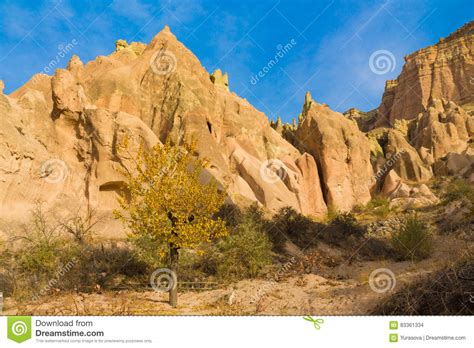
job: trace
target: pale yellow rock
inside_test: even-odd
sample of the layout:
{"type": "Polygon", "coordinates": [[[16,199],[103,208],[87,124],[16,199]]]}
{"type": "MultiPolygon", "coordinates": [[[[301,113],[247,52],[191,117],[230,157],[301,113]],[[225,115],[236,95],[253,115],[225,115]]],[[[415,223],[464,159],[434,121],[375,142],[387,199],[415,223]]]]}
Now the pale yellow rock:
{"type": "Polygon", "coordinates": [[[128,47],[128,44],[126,40],[120,39],[116,41],[115,46],[115,51],[117,52],[128,47]]]}
{"type": "Polygon", "coordinates": [[[75,55],[65,69],[58,69],[52,77],[42,74],[37,75],[10,96],[1,95],[0,108],[4,117],[0,117],[0,221],[24,222],[26,212],[38,201],[44,202],[47,209],[55,209],[59,217],[81,206],[94,208],[109,220],[100,228],[103,235],[123,236],[123,227],[113,219],[112,212],[117,206],[117,198],[124,185],[123,170],[132,168],[138,146],[143,141],[148,148],[168,137],[175,143],[197,139],[197,155],[210,160],[208,171],[228,192],[229,198],[235,202],[256,202],[272,213],[287,205],[307,215],[322,216],[326,210],[316,163],[310,154],[302,154],[271,128],[267,117],[243,99],[212,82],[197,58],[167,28],[160,32],[143,51],[141,44],[118,45],[119,50],[107,57],[100,56],[84,65],[75,55]],[[284,164],[284,176],[275,182],[262,175],[262,169],[269,160],[284,164]],[[58,166],[44,174],[41,169],[50,159],[58,166]],[[130,154],[121,152],[119,145],[129,138],[130,154]],[[52,175],[64,173],[56,183],[49,182],[52,175]]]}
{"type": "Polygon", "coordinates": [[[227,89],[228,90],[229,89],[228,80],[228,74],[226,73],[222,74],[222,72],[220,69],[216,69],[210,76],[211,81],[217,86],[220,86],[227,89]]]}
{"type": "Polygon", "coordinates": [[[388,130],[387,139],[387,144],[384,151],[387,158],[393,158],[394,160],[393,168],[403,179],[418,182],[427,182],[433,175],[431,168],[423,162],[418,153],[406,140],[403,135],[403,134],[395,130],[388,130]]]}
{"type": "Polygon", "coordinates": [[[414,125],[413,131],[411,133],[411,138],[416,147],[429,149],[434,161],[438,160],[450,152],[461,153],[468,148],[468,144],[474,133],[472,132],[471,125],[474,120],[474,116],[469,114],[455,103],[439,99],[433,99],[428,108],[424,113],[420,114],[414,125]]]}
{"type": "Polygon", "coordinates": [[[377,125],[394,125],[396,119],[415,119],[418,114],[428,107],[430,100],[434,98],[451,100],[460,105],[468,104],[474,102],[474,85],[471,80],[474,63],[474,59],[472,53],[474,49],[474,21],[471,21],[441,41],[434,45],[419,50],[405,57],[405,63],[399,77],[394,81],[387,81],[386,87],[381,104],[378,109],[377,125]]]}
{"type": "Polygon", "coordinates": [[[303,121],[295,133],[298,142],[304,150],[312,154],[321,169],[320,175],[324,184],[323,190],[328,205],[342,211],[350,211],[355,205],[367,203],[371,199],[370,191],[373,184],[373,172],[370,161],[370,145],[368,140],[355,124],[339,113],[330,110],[327,106],[314,102],[307,93],[303,109],[303,121]]]}
{"type": "Polygon", "coordinates": [[[390,197],[392,194],[398,187],[402,181],[402,180],[393,169],[386,175],[383,187],[380,193],[383,197],[390,197]]]}

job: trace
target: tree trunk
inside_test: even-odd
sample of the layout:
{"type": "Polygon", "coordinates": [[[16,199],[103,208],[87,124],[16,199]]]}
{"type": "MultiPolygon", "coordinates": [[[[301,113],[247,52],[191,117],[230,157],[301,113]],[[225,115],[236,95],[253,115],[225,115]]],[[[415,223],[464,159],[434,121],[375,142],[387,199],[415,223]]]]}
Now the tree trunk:
{"type": "Polygon", "coordinates": [[[177,282],[178,262],[179,255],[178,250],[172,243],[170,246],[170,269],[175,275],[174,281],[172,285],[172,287],[169,292],[169,301],[170,305],[174,308],[177,306],[178,300],[178,286],[177,282]]]}

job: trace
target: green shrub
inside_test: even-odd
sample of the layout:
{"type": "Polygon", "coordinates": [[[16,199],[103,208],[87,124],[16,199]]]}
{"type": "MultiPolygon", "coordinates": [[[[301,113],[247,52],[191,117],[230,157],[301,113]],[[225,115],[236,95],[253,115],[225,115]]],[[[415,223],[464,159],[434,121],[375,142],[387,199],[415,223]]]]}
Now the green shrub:
{"type": "Polygon", "coordinates": [[[290,207],[284,207],[277,212],[266,226],[267,231],[272,241],[275,245],[277,251],[281,252],[285,252],[285,245],[289,240],[298,247],[305,249],[318,242],[318,238],[321,231],[324,231],[326,225],[315,221],[308,217],[301,214],[290,207]]]}
{"type": "Polygon", "coordinates": [[[233,227],[237,225],[242,218],[242,214],[243,214],[241,210],[237,205],[230,203],[231,204],[227,203],[220,207],[219,211],[215,214],[215,218],[220,218],[225,221],[227,226],[229,227],[233,227]]]}
{"type": "Polygon", "coordinates": [[[218,256],[210,254],[217,261],[216,270],[218,277],[223,280],[234,280],[254,277],[258,276],[265,266],[269,265],[272,260],[271,256],[272,245],[262,223],[254,220],[255,216],[251,217],[247,216],[243,221],[241,221],[228,237],[224,237],[217,245],[218,256]]]}
{"type": "Polygon", "coordinates": [[[330,204],[327,208],[327,211],[325,220],[327,223],[331,223],[334,219],[338,217],[340,213],[336,208],[331,205],[330,204]]]}
{"type": "Polygon", "coordinates": [[[140,280],[140,276],[147,275],[151,269],[150,265],[139,259],[133,249],[126,245],[118,245],[114,242],[106,242],[99,245],[91,245],[77,246],[69,252],[68,257],[63,261],[72,260],[74,269],[72,272],[69,272],[62,278],[61,287],[65,289],[79,288],[77,289],[85,290],[99,284],[102,288],[118,285],[116,282],[125,283],[129,280],[136,279],[140,280]]]}
{"type": "Polygon", "coordinates": [[[64,242],[61,240],[58,226],[52,224],[39,204],[32,210],[29,224],[23,227],[24,233],[16,239],[22,243],[22,247],[15,253],[15,258],[24,272],[35,274],[42,276],[50,276],[60,264],[60,256],[58,253],[58,249],[64,242]]]}
{"type": "Polygon", "coordinates": [[[336,242],[341,239],[343,240],[350,236],[360,237],[364,235],[365,230],[358,222],[353,213],[349,212],[342,212],[335,216],[329,224],[329,228],[327,232],[324,236],[328,241],[332,242],[336,242]]]}
{"type": "Polygon", "coordinates": [[[369,201],[365,207],[364,211],[369,214],[372,214],[376,216],[384,218],[385,217],[389,214],[391,210],[390,207],[390,202],[387,198],[379,197],[375,197],[369,201]]]}
{"type": "Polygon", "coordinates": [[[141,234],[139,235],[130,235],[128,240],[133,247],[133,252],[136,259],[148,265],[153,268],[161,267],[166,264],[166,260],[168,255],[169,249],[164,243],[151,234],[141,234]]]}
{"type": "Polygon", "coordinates": [[[453,201],[465,199],[469,200],[474,205],[474,186],[466,180],[462,179],[455,179],[448,184],[443,198],[444,203],[448,203],[453,201]]]}
{"type": "Polygon", "coordinates": [[[428,225],[417,217],[416,215],[411,215],[392,237],[392,245],[395,251],[400,258],[406,260],[420,260],[426,258],[431,254],[433,241],[431,232],[428,225]]]}
{"type": "Polygon", "coordinates": [[[279,210],[277,214],[274,215],[268,227],[269,232],[272,232],[272,228],[277,235],[283,233],[287,236],[291,237],[301,235],[310,230],[314,227],[314,222],[309,218],[299,213],[291,207],[284,207],[279,210]]]}

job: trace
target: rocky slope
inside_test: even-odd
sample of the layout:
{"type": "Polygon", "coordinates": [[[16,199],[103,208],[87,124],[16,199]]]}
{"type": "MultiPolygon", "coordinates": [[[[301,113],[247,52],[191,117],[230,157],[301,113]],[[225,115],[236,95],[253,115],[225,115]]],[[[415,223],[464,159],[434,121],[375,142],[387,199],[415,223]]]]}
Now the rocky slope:
{"type": "Polygon", "coordinates": [[[312,156],[298,151],[270,127],[267,117],[243,99],[228,90],[228,76],[217,71],[211,75],[204,69],[197,58],[176,39],[166,26],[147,46],[137,43],[128,44],[122,40],[117,41],[116,51],[109,56],[101,56],[84,65],[77,56],[72,58],[66,69],[57,69],[54,76],[36,75],[22,87],[10,95],[0,95],[0,190],[1,218],[3,222],[21,220],[34,203],[39,201],[59,211],[88,206],[109,214],[116,205],[116,198],[124,184],[121,169],[130,167],[139,143],[143,141],[148,148],[168,137],[176,144],[196,138],[198,155],[210,160],[209,174],[216,178],[229,193],[229,199],[237,203],[259,202],[273,212],[284,206],[290,206],[305,214],[320,216],[326,211],[316,162],[312,156]],[[125,138],[129,138],[129,153],[125,153],[118,148],[125,138]]]}

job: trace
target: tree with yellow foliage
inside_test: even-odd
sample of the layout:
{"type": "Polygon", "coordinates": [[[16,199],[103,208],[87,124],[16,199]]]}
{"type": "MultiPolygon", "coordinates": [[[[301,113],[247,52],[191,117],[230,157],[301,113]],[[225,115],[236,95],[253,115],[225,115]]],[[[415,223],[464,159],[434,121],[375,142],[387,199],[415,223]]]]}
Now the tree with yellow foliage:
{"type": "MultiPolygon", "coordinates": [[[[204,168],[208,165],[207,161],[197,158],[194,154],[194,143],[181,146],[173,146],[168,139],[164,144],[158,144],[147,152],[142,145],[139,149],[134,170],[126,172],[127,180],[126,193],[119,199],[120,209],[115,211],[115,216],[126,225],[132,233],[131,237],[150,236],[154,239],[163,243],[169,247],[167,252],[169,269],[177,274],[179,253],[180,248],[194,249],[204,242],[209,242],[213,239],[227,234],[224,220],[212,217],[224,203],[225,193],[218,189],[216,181],[212,180],[206,184],[200,183],[200,177],[204,168]]],[[[177,307],[177,284],[172,284],[169,297],[172,307],[177,307]]]]}

